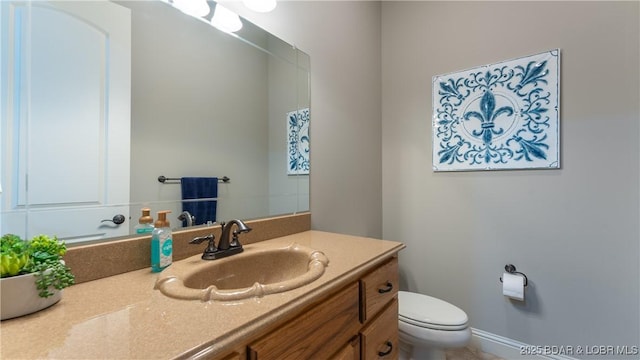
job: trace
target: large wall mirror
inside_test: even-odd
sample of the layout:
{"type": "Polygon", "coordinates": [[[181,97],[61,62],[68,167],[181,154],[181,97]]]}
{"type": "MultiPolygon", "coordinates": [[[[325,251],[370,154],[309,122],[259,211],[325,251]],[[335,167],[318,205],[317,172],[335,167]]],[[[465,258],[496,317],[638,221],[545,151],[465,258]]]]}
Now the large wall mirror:
{"type": "Polygon", "coordinates": [[[217,197],[190,201],[215,202],[217,222],[234,218],[251,219],[309,211],[309,55],[241,18],[243,28],[233,33],[222,32],[209,23],[217,4],[210,2],[211,14],[203,18],[191,17],[164,1],[3,1],[0,8],[2,123],[1,134],[2,179],[0,233],[16,233],[28,238],[41,233],[58,236],[71,244],[123,236],[132,233],[144,206],[152,211],[171,210],[172,228],[184,226],[176,217],[183,211],[182,177],[218,177],[217,197]],[[114,224],[114,216],[124,215],[125,223],[114,224]],[[159,182],[160,175],[174,180],[159,182]]]}

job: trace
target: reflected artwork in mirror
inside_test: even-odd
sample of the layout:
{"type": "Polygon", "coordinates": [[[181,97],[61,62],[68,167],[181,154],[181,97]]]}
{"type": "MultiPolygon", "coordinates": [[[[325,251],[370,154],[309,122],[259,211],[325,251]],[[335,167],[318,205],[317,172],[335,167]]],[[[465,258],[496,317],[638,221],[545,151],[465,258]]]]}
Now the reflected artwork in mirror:
{"type": "Polygon", "coordinates": [[[0,233],[12,232],[28,238],[41,233],[56,235],[71,244],[123,236],[133,233],[143,208],[150,208],[153,218],[159,210],[172,210],[171,225],[175,228],[183,225],[176,217],[183,212],[181,182],[159,182],[157,178],[213,177],[230,179],[217,184],[217,222],[232,218],[251,219],[309,211],[309,173],[289,174],[287,114],[293,110],[309,110],[309,55],[241,18],[242,28],[234,33],[221,32],[210,23],[217,5],[209,0],[210,12],[202,18],[176,10],[169,1],[102,1],[5,1],[0,4],[2,118],[1,138],[2,174],[0,233]],[[112,221],[124,215],[125,222],[112,221]]]}
{"type": "Polygon", "coordinates": [[[310,117],[310,112],[308,108],[290,112],[287,115],[287,130],[288,162],[287,170],[289,175],[305,174],[309,174],[310,166],[310,162],[309,158],[310,152],[310,137],[309,133],[310,117]]]}

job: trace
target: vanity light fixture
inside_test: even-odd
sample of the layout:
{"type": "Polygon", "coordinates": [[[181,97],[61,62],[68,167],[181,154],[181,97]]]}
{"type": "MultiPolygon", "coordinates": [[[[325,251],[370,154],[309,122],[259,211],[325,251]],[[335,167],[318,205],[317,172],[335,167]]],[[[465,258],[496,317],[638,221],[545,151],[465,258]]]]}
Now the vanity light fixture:
{"type": "Polygon", "coordinates": [[[243,4],[248,8],[251,10],[258,12],[269,12],[276,8],[277,3],[277,0],[243,0],[243,4]]]}
{"type": "Polygon", "coordinates": [[[216,4],[216,6],[214,10],[214,14],[211,20],[212,25],[220,30],[230,33],[238,31],[242,28],[243,25],[238,15],[234,13],[220,4],[216,4]]]}
{"type": "Polygon", "coordinates": [[[196,17],[203,17],[208,15],[210,11],[210,8],[206,0],[173,0],[173,5],[178,9],[184,13],[196,17]]]}

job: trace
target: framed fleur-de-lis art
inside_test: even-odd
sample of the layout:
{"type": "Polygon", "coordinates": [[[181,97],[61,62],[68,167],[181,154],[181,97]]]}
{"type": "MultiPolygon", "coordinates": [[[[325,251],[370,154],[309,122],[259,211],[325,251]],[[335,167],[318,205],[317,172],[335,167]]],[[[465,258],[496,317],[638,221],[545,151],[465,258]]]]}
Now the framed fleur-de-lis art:
{"type": "Polygon", "coordinates": [[[560,167],[559,105],[560,83],[560,48],[538,54],[505,61],[448,74],[434,76],[432,81],[433,121],[432,137],[433,147],[433,171],[455,171],[509,169],[556,169],[560,167]]]}

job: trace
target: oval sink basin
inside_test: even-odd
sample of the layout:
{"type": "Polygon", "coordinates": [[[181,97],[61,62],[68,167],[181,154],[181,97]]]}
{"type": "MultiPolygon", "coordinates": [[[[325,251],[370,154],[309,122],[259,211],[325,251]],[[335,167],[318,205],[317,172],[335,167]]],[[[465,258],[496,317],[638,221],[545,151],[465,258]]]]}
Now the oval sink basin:
{"type": "Polygon", "coordinates": [[[216,260],[203,260],[198,256],[179,261],[163,271],[156,282],[155,288],[171,298],[207,301],[214,300],[224,301],[244,299],[254,297],[261,297],[268,294],[278,293],[294,289],[310,283],[319,278],[324,272],[329,261],[323,253],[298,244],[292,244],[282,248],[252,248],[246,247],[243,253],[216,260]]]}

